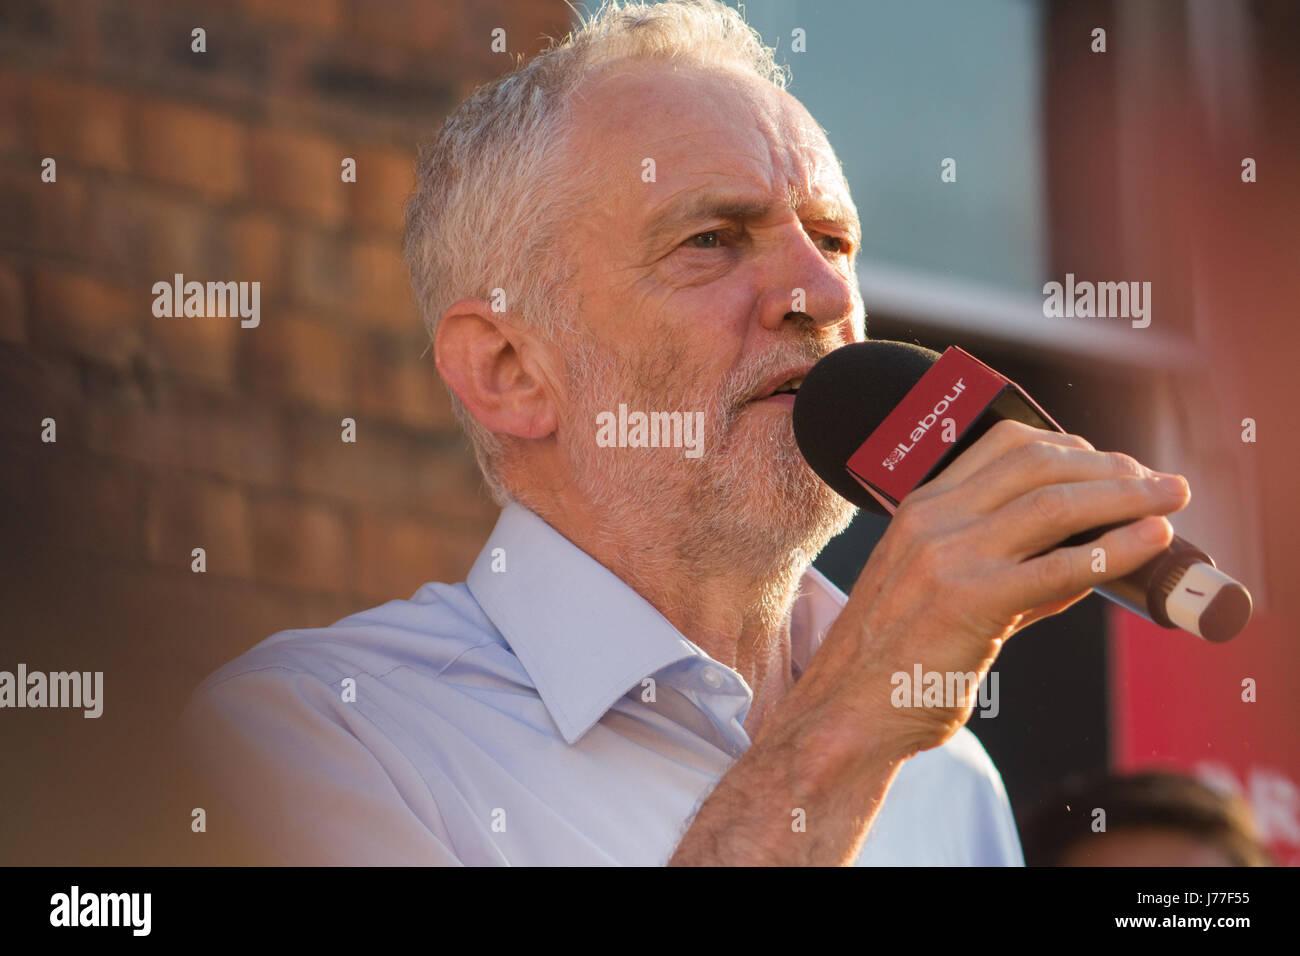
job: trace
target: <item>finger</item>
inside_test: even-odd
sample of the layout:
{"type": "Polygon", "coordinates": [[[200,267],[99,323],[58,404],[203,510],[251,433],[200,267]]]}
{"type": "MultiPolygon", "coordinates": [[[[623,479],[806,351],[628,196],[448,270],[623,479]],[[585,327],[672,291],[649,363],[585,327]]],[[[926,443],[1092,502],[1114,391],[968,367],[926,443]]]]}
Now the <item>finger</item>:
{"type": "Polygon", "coordinates": [[[1168,546],[1173,536],[1172,525],[1162,516],[1149,516],[1108,532],[1095,541],[1072,547],[1057,548],[1042,555],[1019,563],[994,576],[991,589],[1002,588],[1011,606],[1007,612],[1016,613],[1023,608],[1037,608],[1122,577],[1134,570],[1168,546]],[[1094,550],[1101,547],[1106,558],[1104,571],[1097,571],[1094,550]]]}
{"type": "Polygon", "coordinates": [[[991,462],[972,475],[966,483],[971,490],[966,507],[977,513],[990,513],[1036,488],[1063,483],[1128,477],[1141,478],[1162,474],[1145,466],[1130,456],[1119,452],[1101,452],[1049,441],[1034,439],[1015,448],[991,462]]]}
{"type": "Polygon", "coordinates": [[[1090,594],[1091,590],[1086,590],[1059,601],[1053,602],[1033,609],[1023,614],[1016,626],[1017,632],[1038,621],[1060,613],[1072,606],[1090,594]]]}
{"type": "Polygon", "coordinates": [[[1000,552],[1020,560],[1039,554],[1076,533],[1152,515],[1166,515],[1183,509],[1191,499],[1187,483],[1177,476],[1153,476],[1143,478],[1127,477],[1049,485],[1032,490],[997,511],[984,522],[983,540],[996,542],[1000,552]]]}
{"type": "Polygon", "coordinates": [[[1012,450],[1031,441],[1039,441],[1092,451],[1092,446],[1079,436],[1041,429],[1008,419],[995,424],[933,479],[916,489],[912,494],[928,497],[953,487],[1012,450]]]}

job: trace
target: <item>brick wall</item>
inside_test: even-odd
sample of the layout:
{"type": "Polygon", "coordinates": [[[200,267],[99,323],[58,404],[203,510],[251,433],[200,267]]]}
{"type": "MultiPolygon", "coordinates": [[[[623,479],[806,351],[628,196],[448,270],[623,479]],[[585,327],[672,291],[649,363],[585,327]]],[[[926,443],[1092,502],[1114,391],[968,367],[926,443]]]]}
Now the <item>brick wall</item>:
{"type": "Polygon", "coordinates": [[[161,787],[163,732],[201,676],[279,629],[324,625],[357,610],[410,594],[424,581],[462,579],[495,518],[431,362],[401,261],[402,210],[411,185],[416,144],[473,88],[568,29],[570,12],[562,0],[6,0],[0,11],[0,603],[0,668],[104,670],[105,716],[96,721],[54,711],[0,714],[0,747],[27,772],[0,783],[0,862],[150,862],[188,827],[190,796],[161,787]],[[243,329],[238,318],[155,318],[152,285],[177,273],[191,281],[260,281],[260,325],[243,329]],[[505,28],[510,55],[490,51],[494,27],[505,28]],[[339,440],[344,417],[356,420],[356,444],[339,440]],[[190,571],[194,547],[206,548],[207,572],[190,571]],[[340,180],[344,157],[356,159],[356,183],[340,180]],[[44,418],[55,419],[57,442],[40,440],[44,418]],[[191,50],[195,27],[206,30],[206,53],[191,50]],[[40,178],[45,157],[56,160],[57,181],[40,178]]]}

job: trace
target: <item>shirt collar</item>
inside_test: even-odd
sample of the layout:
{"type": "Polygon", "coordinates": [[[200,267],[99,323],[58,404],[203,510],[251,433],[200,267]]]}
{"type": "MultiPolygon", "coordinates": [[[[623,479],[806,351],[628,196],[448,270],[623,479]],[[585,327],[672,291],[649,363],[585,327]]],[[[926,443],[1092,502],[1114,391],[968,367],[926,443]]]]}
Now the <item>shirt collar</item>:
{"type": "MultiPolygon", "coordinates": [[[[470,592],[517,656],[567,743],[574,744],[632,687],[666,666],[694,656],[712,660],[631,587],[530,510],[517,503],[507,504],[466,579],[470,592]]],[[[798,672],[802,671],[847,597],[811,565],[804,574],[791,619],[792,659],[798,672]]]]}

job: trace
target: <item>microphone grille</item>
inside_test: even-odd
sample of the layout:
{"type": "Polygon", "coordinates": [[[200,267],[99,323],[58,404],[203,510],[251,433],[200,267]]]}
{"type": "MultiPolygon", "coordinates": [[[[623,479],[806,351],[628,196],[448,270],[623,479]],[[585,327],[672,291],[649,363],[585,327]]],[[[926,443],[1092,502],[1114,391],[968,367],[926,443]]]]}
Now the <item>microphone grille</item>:
{"type": "Polygon", "coordinates": [[[870,341],[846,345],[826,355],[811,369],[798,391],[793,411],[793,424],[796,440],[803,457],[826,484],[859,507],[878,514],[887,514],[880,503],[847,472],[846,462],[940,356],[937,352],[912,344],[888,341],[870,341]]]}

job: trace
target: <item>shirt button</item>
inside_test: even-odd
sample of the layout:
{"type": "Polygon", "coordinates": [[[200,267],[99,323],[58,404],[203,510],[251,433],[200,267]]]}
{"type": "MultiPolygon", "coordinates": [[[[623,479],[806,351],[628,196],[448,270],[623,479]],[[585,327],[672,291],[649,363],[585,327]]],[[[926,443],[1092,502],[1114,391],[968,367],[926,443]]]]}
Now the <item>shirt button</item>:
{"type": "Polygon", "coordinates": [[[720,688],[723,682],[723,678],[716,668],[710,667],[705,667],[702,672],[702,678],[706,684],[715,689],[720,688]]]}

